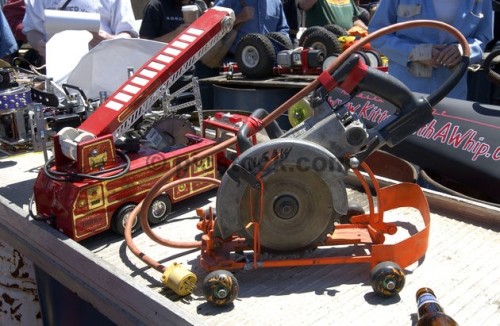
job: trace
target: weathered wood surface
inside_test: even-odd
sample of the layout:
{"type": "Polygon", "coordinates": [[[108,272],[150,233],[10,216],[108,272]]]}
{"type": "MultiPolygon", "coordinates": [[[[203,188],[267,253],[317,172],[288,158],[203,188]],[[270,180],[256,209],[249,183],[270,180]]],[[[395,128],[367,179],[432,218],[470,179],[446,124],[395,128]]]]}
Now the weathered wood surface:
{"type": "Polygon", "coordinates": [[[19,251],[0,239],[0,325],[41,325],[41,318],[37,288],[33,265],[30,260],[26,259],[19,251]]]}
{"type": "MultiPolygon", "coordinates": [[[[2,184],[0,212],[0,238],[93,305],[119,325],[134,324],[259,325],[311,324],[320,325],[410,325],[416,322],[415,291],[424,285],[434,289],[446,311],[462,325],[497,325],[500,318],[500,259],[499,223],[485,224],[480,221],[468,219],[460,201],[445,206],[448,212],[431,213],[431,234],[429,248],[424,260],[408,267],[405,287],[398,297],[383,300],[374,294],[369,284],[369,266],[362,264],[299,267],[240,271],[234,272],[240,284],[240,296],[232,306],[220,309],[206,303],[201,292],[201,281],[206,273],[199,265],[199,249],[182,250],[163,247],[152,241],[142,232],[134,236],[134,242],[145,253],[166,265],[177,261],[198,275],[198,286],[192,295],[180,299],[170,290],[161,285],[159,272],[150,268],[133,255],[119,236],[106,232],[80,243],[68,239],[46,225],[27,220],[27,204],[30,193],[19,194],[18,189],[26,188],[28,181],[18,181],[11,175],[14,167],[34,177],[43,160],[35,155],[18,158],[14,166],[2,168],[2,184]]],[[[165,224],[155,227],[154,231],[163,236],[178,240],[191,240],[200,235],[195,226],[197,219],[193,209],[213,202],[212,192],[175,207],[177,214],[165,224]]],[[[414,230],[409,221],[420,227],[413,211],[404,209],[388,212],[387,219],[401,221],[399,231],[387,241],[396,241],[414,230]]],[[[364,195],[350,189],[350,198],[363,203],[364,195]]],[[[494,208],[482,208],[488,213],[497,212],[494,208]]],[[[348,249],[338,248],[337,253],[348,249]]]]}

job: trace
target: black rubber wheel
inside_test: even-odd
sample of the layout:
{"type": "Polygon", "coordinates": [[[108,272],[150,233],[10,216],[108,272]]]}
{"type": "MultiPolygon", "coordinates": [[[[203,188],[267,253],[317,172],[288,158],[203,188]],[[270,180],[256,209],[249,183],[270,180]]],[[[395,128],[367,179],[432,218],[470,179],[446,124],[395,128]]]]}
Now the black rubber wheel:
{"type": "Polygon", "coordinates": [[[166,220],[168,216],[171,212],[172,208],[171,202],[169,198],[166,194],[162,194],[155,198],[152,202],[149,208],[148,213],[148,220],[151,225],[155,225],[160,223],[166,220]]]}
{"type": "Polygon", "coordinates": [[[379,67],[383,65],[381,56],[377,51],[373,50],[363,50],[364,54],[365,54],[369,61],[369,66],[374,67],[379,67]]]}
{"type": "Polygon", "coordinates": [[[277,53],[280,51],[285,50],[289,50],[293,49],[293,45],[292,42],[288,36],[282,33],[278,32],[272,32],[265,35],[271,40],[271,41],[275,49],[275,53],[277,53]]]}
{"type": "Polygon", "coordinates": [[[322,51],[325,55],[326,58],[332,55],[342,53],[342,46],[336,35],[330,32],[325,29],[322,30],[318,30],[311,33],[306,39],[303,46],[306,48],[313,48],[322,51]]]}
{"type": "Polygon", "coordinates": [[[248,78],[253,78],[255,79],[264,78],[271,75],[276,58],[276,54],[271,40],[262,34],[250,33],[243,37],[238,44],[236,51],[236,59],[240,72],[244,74],[248,78]]]}
{"type": "Polygon", "coordinates": [[[357,51],[352,54],[353,55],[357,54],[360,58],[361,61],[368,66],[372,67],[370,59],[371,58],[367,55],[366,55],[364,51],[357,51]]]}
{"type": "MultiPolygon", "coordinates": [[[[124,205],[114,212],[111,222],[111,227],[114,232],[121,235],[125,235],[125,226],[127,222],[129,216],[133,209],[135,208],[136,204],[130,203],[124,205]]],[[[137,217],[136,220],[132,226],[131,232],[133,233],[140,229],[140,223],[137,217]]]]}
{"type": "Polygon", "coordinates": [[[344,28],[336,24],[327,24],[329,25],[325,25],[324,28],[329,31],[336,35],[338,37],[343,36],[347,36],[349,35],[348,31],[344,28]]]}
{"type": "Polygon", "coordinates": [[[304,43],[308,36],[315,31],[320,30],[326,30],[324,27],[320,26],[313,26],[309,27],[302,33],[300,39],[299,37],[299,41],[298,45],[300,46],[304,46],[304,43]]]}
{"type": "Polygon", "coordinates": [[[337,59],[340,54],[333,54],[333,55],[326,57],[322,65],[322,70],[325,71],[326,71],[331,64],[337,59]]]}
{"type": "Polygon", "coordinates": [[[385,261],[378,264],[372,269],[371,274],[371,285],[375,293],[380,296],[385,298],[392,297],[396,295],[401,291],[404,286],[405,282],[405,276],[402,270],[399,265],[393,262],[389,261],[385,261]]]}
{"type": "Polygon", "coordinates": [[[224,306],[228,305],[234,301],[238,294],[239,288],[238,282],[234,275],[230,272],[225,270],[217,270],[212,272],[211,272],[204,278],[203,285],[203,292],[205,297],[208,302],[217,306],[224,306]]]}

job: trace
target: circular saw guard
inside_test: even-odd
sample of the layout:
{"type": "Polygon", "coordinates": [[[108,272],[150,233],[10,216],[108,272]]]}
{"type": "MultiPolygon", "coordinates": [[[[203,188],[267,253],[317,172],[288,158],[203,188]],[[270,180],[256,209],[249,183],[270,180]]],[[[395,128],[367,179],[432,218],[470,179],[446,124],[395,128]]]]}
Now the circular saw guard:
{"type": "Polygon", "coordinates": [[[346,189],[343,180],[346,175],[346,169],[335,156],[322,147],[309,141],[290,139],[278,139],[253,146],[236,159],[222,179],[217,196],[216,209],[217,213],[215,235],[227,239],[235,233],[251,242],[254,242],[254,229],[258,223],[260,245],[262,250],[277,252],[290,252],[313,248],[324,242],[328,233],[332,233],[335,221],[347,212],[348,201],[346,189]]]}

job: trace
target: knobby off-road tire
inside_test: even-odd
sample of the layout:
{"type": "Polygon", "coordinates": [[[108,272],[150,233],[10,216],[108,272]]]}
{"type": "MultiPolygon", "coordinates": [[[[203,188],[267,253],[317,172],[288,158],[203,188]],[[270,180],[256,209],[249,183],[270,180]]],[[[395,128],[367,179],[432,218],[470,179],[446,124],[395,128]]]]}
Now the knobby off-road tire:
{"type": "Polygon", "coordinates": [[[264,78],[272,74],[273,69],[276,59],[276,55],[274,47],[270,39],[261,34],[252,33],[244,36],[238,44],[236,52],[236,59],[239,69],[247,78],[256,79],[264,78]]]}
{"type": "Polygon", "coordinates": [[[325,29],[321,30],[317,30],[308,35],[305,41],[303,46],[306,48],[313,48],[321,51],[325,54],[325,58],[335,54],[338,54],[342,52],[342,46],[336,35],[330,32],[325,29]]]}

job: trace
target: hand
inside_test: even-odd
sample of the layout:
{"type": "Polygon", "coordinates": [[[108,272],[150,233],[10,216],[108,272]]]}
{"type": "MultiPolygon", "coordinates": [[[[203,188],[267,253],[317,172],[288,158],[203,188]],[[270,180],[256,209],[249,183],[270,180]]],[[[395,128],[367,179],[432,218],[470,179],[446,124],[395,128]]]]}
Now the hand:
{"type": "Polygon", "coordinates": [[[31,46],[43,57],[47,56],[46,55],[46,41],[42,39],[39,39],[36,43],[31,46]]]}
{"type": "Polygon", "coordinates": [[[364,22],[360,19],[356,19],[355,21],[354,19],[353,26],[357,26],[365,30],[368,30],[368,28],[364,22]]]}
{"type": "Polygon", "coordinates": [[[439,67],[442,64],[440,64],[438,59],[444,46],[442,45],[435,45],[432,47],[431,58],[432,59],[418,61],[421,63],[430,67],[435,68],[439,67]]]}
{"type": "Polygon", "coordinates": [[[446,67],[453,67],[460,63],[463,52],[461,46],[458,44],[453,44],[445,46],[444,47],[440,52],[439,56],[437,58],[437,62],[442,65],[446,67]]]}
{"type": "Polygon", "coordinates": [[[105,40],[112,39],[113,37],[114,36],[102,30],[99,30],[99,32],[92,32],[93,37],[91,41],[89,43],[90,48],[92,48],[94,47],[102,41],[105,40]]]}

